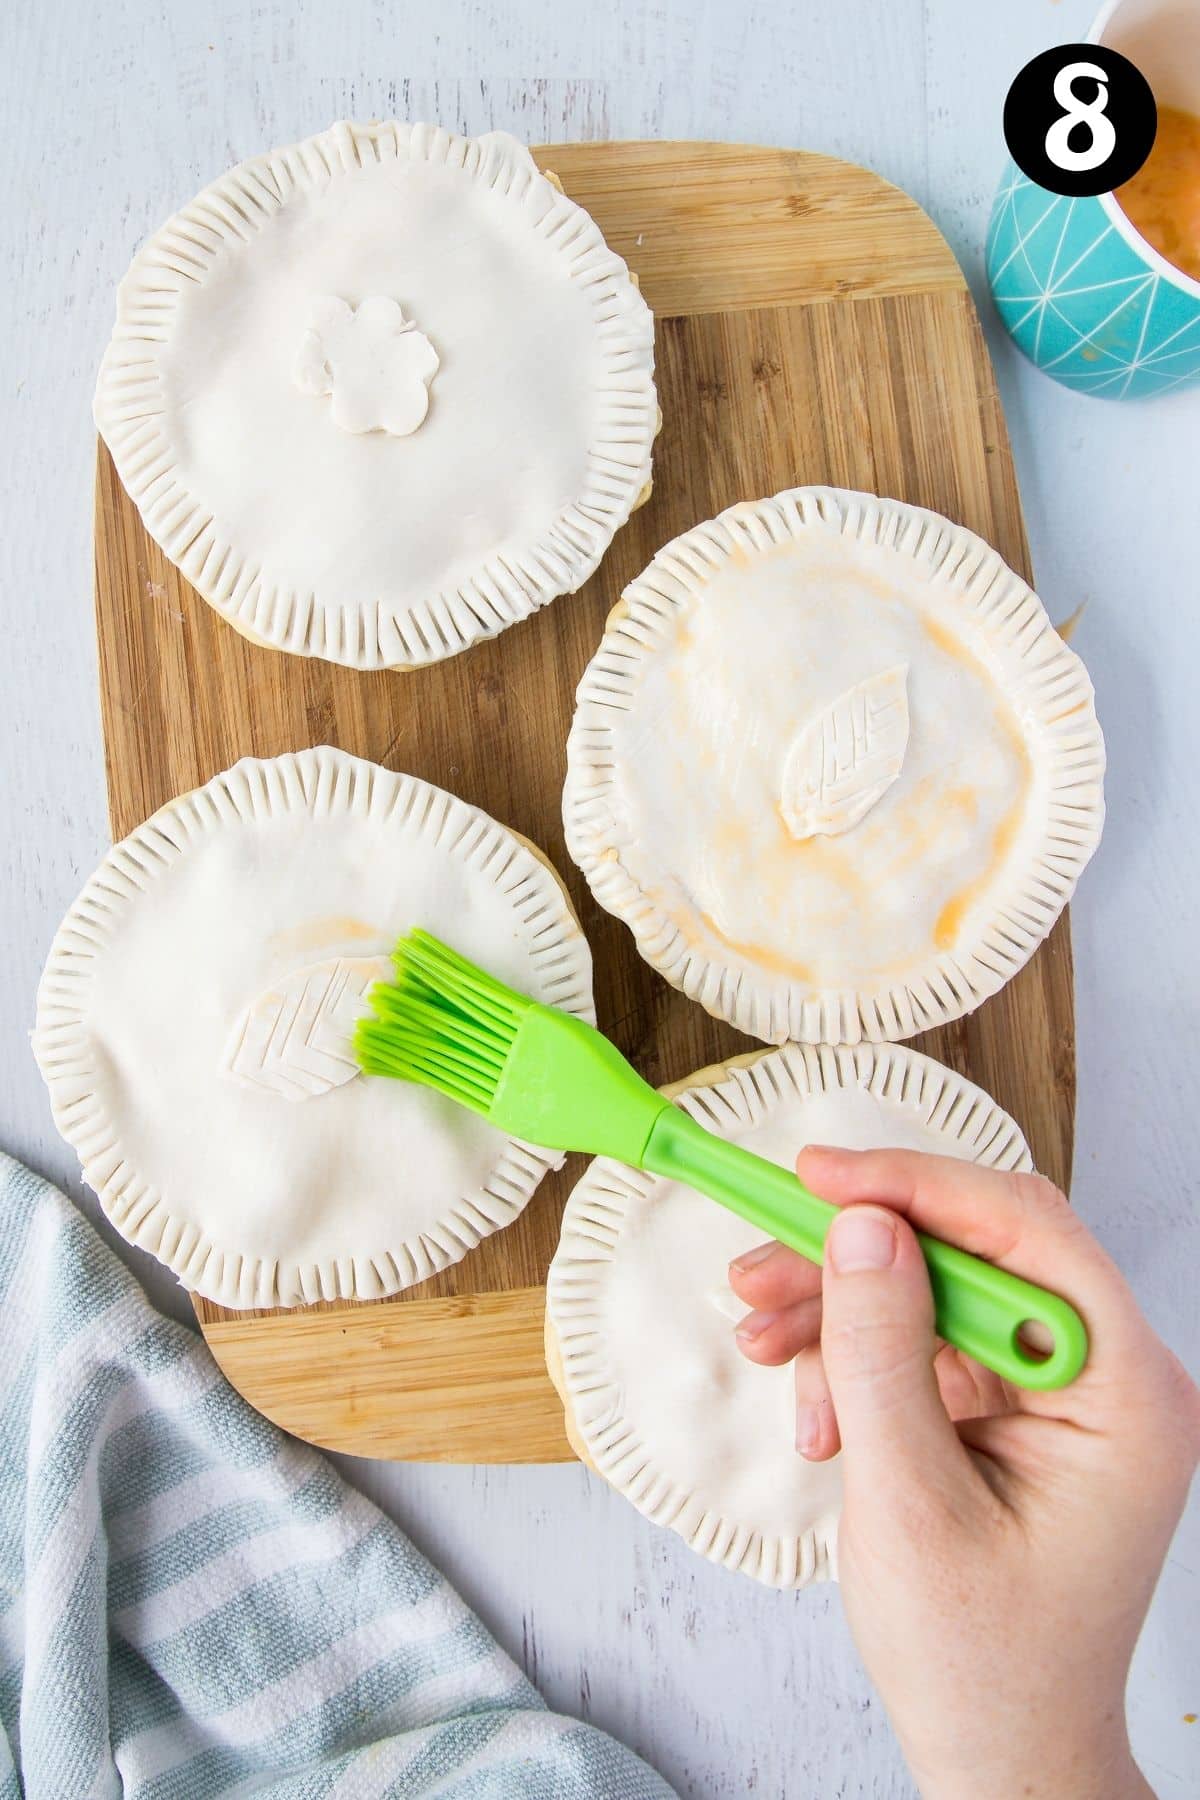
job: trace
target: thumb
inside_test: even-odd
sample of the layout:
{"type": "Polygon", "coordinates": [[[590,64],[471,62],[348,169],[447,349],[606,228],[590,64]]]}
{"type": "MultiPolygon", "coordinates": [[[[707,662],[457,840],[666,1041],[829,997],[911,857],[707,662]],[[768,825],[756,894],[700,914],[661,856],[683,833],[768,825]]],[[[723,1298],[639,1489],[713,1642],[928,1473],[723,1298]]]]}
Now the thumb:
{"type": "Polygon", "coordinates": [[[840,1212],[831,1225],[826,1242],[823,1275],[822,1358],[839,1427],[847,1483],[888,1495],[906,1479],[922,1486],[936,1485],[959,1472],[972,1472],[970,1461],[943,1406],[934,1371],[934,1307],[927,1270],[914,1232],[901,1217],[882,1207],[853,1203],[840,1212]]]}

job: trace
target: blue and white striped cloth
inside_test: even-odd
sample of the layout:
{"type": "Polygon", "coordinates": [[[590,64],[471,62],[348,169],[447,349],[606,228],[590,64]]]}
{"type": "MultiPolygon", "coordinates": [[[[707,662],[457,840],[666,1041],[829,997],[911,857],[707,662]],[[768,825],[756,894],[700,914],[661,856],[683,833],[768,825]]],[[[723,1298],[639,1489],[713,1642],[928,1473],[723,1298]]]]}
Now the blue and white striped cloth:
{"type": "Polygon", "coordinates": [[[379,1511],[348,1487],[317,1453],[288,1439],[239,1400],[195,1334],[155,1313],[128,1272],[57,1190],[0,1154],[0,1795],[65,1800],[124,1794],[142,1800],[196,1800],[233,1793],[295,1797],[435,1796],[668,1800],[672,1791],[637,1758],[595,1729],[555,1716],[448,1585],[379,1511]]]}

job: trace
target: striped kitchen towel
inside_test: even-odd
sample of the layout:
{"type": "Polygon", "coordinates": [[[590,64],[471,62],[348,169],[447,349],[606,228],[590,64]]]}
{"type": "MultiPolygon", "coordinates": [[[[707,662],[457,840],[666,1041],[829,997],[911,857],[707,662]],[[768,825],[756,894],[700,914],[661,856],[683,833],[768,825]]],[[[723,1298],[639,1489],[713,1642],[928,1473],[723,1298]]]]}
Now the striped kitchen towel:
{"type": "Polygon", "coordinates": [[[124,1794],[142,1800],[195,1800],[232,1793],[296,1797],[442,1796],[664,1800],[672,1791],[638,1759],[597,1730],[553,1714],[448,1585],[379,1511],[348,1487],[318,1453],[285,1437],[238,1398],[195,1333],[155,1313],[130,1274],[57,1190],[0,1154],[0,1795],[63,1800],[124,1794]]]}

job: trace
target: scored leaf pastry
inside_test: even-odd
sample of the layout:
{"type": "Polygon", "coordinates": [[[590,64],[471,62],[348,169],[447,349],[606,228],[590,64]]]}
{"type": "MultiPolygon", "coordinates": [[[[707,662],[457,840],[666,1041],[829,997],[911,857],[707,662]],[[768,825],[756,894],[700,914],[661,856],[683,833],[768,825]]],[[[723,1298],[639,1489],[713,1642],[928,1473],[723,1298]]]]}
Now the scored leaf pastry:
{"type": "Polygon", "coordinates": [[[431,1092],[359,1075],[350,1044],[367,985],[387,976],[397,934],[419,921],[443,921],[479,957],[550,1004],[593,1021],[590,954],[562,885],[542,854],[484,813],[430,784],[325,747],[263,761],[247,759],[161,809],[108,853],[61,925],[40,983],[34,1044],[58,1124],[117,1230],[170,1266],[185,1285],[228,1307],[260,1307],[393,1294],[445,1268],[518,1215],[557,1156],[522,1144],[431,1092]]]}
{"type": "Polygon", "coordinates": [[[984,541],[933,513],[861,493],[804,487],[732,508],[668,544],[624,594],[581,681],[569,740],[564,812],[567,846],[600,903],[630,926],[642,955],[674,985],[738,1028],[767,1041],[852,1042],[903,1038],[971,1011],[1022,967],[1054,924],[1101,835],[1104,749],[1086,669],[1056,633],[1039,599],[984,541]]]}

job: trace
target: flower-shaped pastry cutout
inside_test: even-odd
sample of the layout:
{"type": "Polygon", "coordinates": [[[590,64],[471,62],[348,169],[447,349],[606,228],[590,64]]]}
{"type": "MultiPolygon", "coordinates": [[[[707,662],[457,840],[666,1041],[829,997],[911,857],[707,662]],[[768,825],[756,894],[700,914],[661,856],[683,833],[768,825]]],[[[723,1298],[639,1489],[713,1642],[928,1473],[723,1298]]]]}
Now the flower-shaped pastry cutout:
{"type": "Polygon", "coordinates": [[[398,437],[414,433],[427,415],[430,384],[441,360],[429,339],[404,314],[400,305],[390,297],[368,297],[355,308],[339,297],[320,297],[314,301],[293,374],[296,385],[307,393],[331,396],[333,421],[343,430],[354,435],[380,430],[398,437]]]}

